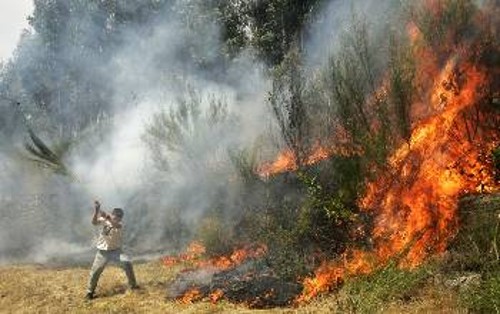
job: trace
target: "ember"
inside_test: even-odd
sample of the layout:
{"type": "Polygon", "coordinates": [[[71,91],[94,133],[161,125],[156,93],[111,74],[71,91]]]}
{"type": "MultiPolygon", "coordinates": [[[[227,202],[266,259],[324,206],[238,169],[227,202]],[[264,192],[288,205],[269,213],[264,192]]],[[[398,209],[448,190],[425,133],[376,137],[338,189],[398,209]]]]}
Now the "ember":
{"type": "Polygon", "coordinates": [[[168,297],[177,300],[182,303],[190,303],[204,299],[214,303],[224,299],[234,303],[241,303],[251,308],[265,308],[291,305],[295,297],[299,294],[302,289],[301,285],[297,283],[287,282],[275,277],[272,271],[257,260],[245,262],[231,269],[211,271],[205,268],[191,271],[180,274],[169,288],[168,297]]]}
{"type": "Polygon", "coordinates": [[[284,305],[300,292],[300,284],[287,284],[295,293],[287,293],[283,290],[287,285],[271,275],[269,270],[264,272],[257,262],[264,257],[267,251],[267,247],[260,245],[250,245],[236,250],[228,256],[224,256],[208,259],[203,256],[205,249],[199,242],[193,242],[188,248],[186,252],[177,257],[167,256],[162,260],[166,266],[171,266],[185,261],[193,267],[184,269],[169,287],[168,297],[177,300],[182,303],[191,303],[203,299],[209,299],[213,304],[224,298],[239,303],[248,303],[248,306],[257,307],[264,307],[271,304],[278,305],[284,305]],[[283,292],[278,295],[275,291],[283,292]],[[253,292],[246,292],[249,288],[253,292]],[[283,294],[287,295],[283,301],[283,294]]]}

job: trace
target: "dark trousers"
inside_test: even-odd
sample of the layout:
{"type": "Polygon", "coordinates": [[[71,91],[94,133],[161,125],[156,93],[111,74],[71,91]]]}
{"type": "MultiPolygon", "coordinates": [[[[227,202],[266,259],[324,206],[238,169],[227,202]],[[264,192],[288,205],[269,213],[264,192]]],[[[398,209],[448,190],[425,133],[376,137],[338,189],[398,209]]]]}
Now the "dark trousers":
{"type": "Polygon", "coordinates": [[[133,268],[132,263],[128,259],[122,252],[121,250],[112,250],[108,251],[102,250],[98,250],[95,257],[90,273],[87,291],[89,293],[94,293],[100,276],[107,264],[110,262],[117,264],[124,270],[127,277],[129,286],[134,287],[137,285],[133,268]]]}

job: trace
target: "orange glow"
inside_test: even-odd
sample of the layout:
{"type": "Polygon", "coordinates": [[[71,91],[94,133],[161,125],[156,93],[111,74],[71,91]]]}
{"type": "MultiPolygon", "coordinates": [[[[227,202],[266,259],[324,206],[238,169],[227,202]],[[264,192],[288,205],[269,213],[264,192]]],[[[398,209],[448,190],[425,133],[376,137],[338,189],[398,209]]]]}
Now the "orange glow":
{"type": "MultiPolygon", "coordinates": [[[[460,126],[459,119],[461,110],[476,103],[481,96],[478,88],[486,79],[484,72],[466,63],[462,68],[467,74],[467,80],[458,93],[449,94],[446,103],[438,113],[415,126],[410,139],[410,145],[404,143],[389,159],[390,169],[376,180],[367,185],[366,194],[360,201],[360,207],[374,214],[375,224],[373,232],[374,250],[370,252],[354,251],[345,255],[343,263],[338,262],[326,262],[316,270],[314,277],[304,279],[304,293],[298,298],[298,302],[310,300],[319,293],[329,291],[340,284],[345,276],[365,274],[386,263],[401,252],[408,251],[399,264],[404,267],[415,267],[422,263],[429,255],[443,252],[452,236],[456,233],[458,226],[456,211],[459,196],[465,192],[474,191],[480,186],[495,186],[492,173],[487,171],[479,156],[492,149],[498,143],[473,143],[464,138],[459,140],[451,138],[452,128],[460,126]],[[457,166],[457,160],[462,162],[457,166]]],[[[441,98],[433,96],[440,93],[441,84],[435,84],[435,89],[430,100],[437,103],[441,98]]],[[[449,67],[445,67],[445,72],[452,76],[449,67]]]]}
{"type": "MultiPolygon", "coordinates": [[[[253,259],[263,257],[267,252],[267,247],[263,245],[249,245],[239,249],[235,249],[232,253],[227,256],[221,256],[207,259],[205,256],[206,248],[200,243],[195,241],[188,246],[185,253],[183,253],[178,256],[168,256],[163,258],[163,262],[165,266],[170,267],[183,262],[188,263],[195,268],[215,269],[221,271],[233,268],[243,263],[249,259],[253,259]]],[[[202,293],[197,287],[192,287],[185,292],[178,299],[178,301],[184,304],[192,303],[204,298],[202,293]]],[[[224,291],[217,289],[208,294],[208,299],[213,303],[217,303],[224,295],[224,291]]],[[[189,268],[183,271],[192,271],[194,268],[189,268]]]]}
{"type": "MultiPolygon", "coordinates": [[[[304,290],[295,301],[302,302],[310,300],[319,294],[337,289],[348,277],[370,273],[393,260],[400,267],[411,269],[418,266],[431,256],[443,253],[458,230],[458,199],[466,193],[477,192],[481,193],[500,190],[499,182],[495,181],[491,167],[486,156],[500,144],[500,130],[482,129],[481,122],[485,117],[480,114],[480,106],[492,93],[484,86],[491,86],[492,73],[499,73],[499,68],[489,69],[479,65],[474,54],[474,40],[464,44],[448,43],[444,40],[441,48],[421,43],[423,36],[415,23],[409,23],[407,27],[415,62],[415,84],[420,89],[410,109],[411,132],[409,138],[392,151],[383,169],[373,169],[379,176],[366,183],[365,191],[358,201],[359,207],[374,219],[371,237],[371,251],[349,248],[337,260],[324,260],[311,277],[303,279],[304,290]],[[467,113],[475,112],[474,119],[467,118],[467,113]]],[[[165,265],[172,265],[179,261],[189,260],[197,267],[213,267],[223,270],[235,267],[250,258],[257,258],[266,254],[267,248],[263,246],[252,246],[235,250],[232,254],[211,259],[202,259],[206,249],[198,243],[179,259],[168,257],[164,258],[165,265]]],[[[298,170],[297,160],[292,151],[286,150],[278,155],[275,161],[263,164],[256,172],[265,178],[279,173],[298,170]]],[[[312,165],[333,155],[350,156],[363,153],[354,149],[316,145],[302,163],[306,165],[312,165]]],[[[433,0],[424,0],[429,14],[440,16],[447,1],[433,0]]],[[[377,105],[377,99],[386,97],[388,80],[384,80],[375,94],[369,97],[365,106],[377,105]]],[[[200,297],[200,291],[191,288],[181,299],[190,302],[200,297]]],[[[208,296],[214,304],[224,296],[224,292],[218,288],[208,296]]],[[[374,122],[370,127],[376,130],[379,126],[374,122]]]]}
{"type": "Polygon", "coordinates": [[[422,36],[421,32],[415,24],[416,23],[411,22],[407,24],[406,28],[408,36],[410,40],[413,44],[417,42],[421,37],[422,36]]]}
{"type": "Polygon", "coordinates": [[[199,259],[205,254],[206,250],[204,246],[200,242],[195,241],[190,243],[185,252],[177,256],[166,256],[162,258],[163,264],[168,267],[174,266],[183,262],[194,262],[199,259]]]}
{"type": "Polygon", "coordinates": [[[168,267],[174,266],[180,263],[185,262],[191,263],[195,267],[199,268],[208,267],[214,267],[221,270],[232,268],[242,263],[251,258],[259,258],[265,255],[267,251],[267,247],[264,245],[258,245],[246,246],[240,249],[236,249],[228,256],[223,256],[207,259],[204,256],[206,252],[206,248],[200,243],[194,240],[188,247],[185,252],[177,256],[166,256],[162,258],[163,264],[168,267]]]}
{"type": "Polygon", "coordinates": [[[214,267],[218,269],[223,270],[229,269],[239,265],[244,262],[248,259],[253,258],[257,258],[261,257],[265,255],[267,251],[266,247],[262,245],[256,246],[248,246],[241,249],[237,249],[232,252],[229,256],[222,256],[213,258],[208,260],[202,259],[195,262],[195,266],[199,268],[208,267],[214,267]]]}
{"type": "Polygon", "coordinates": [[[216,303],[223,297],[224,293],[221,289],[217,289],[211,293],[209,297],[210,301],[214,304],[216,303]]]}
{"type": "Polygon", "coordinates": [[[200,300],[202,295],[198,288],[192,288],[185,292],[184,294],[180,299],[179,297],[178,301],[183,304],[190,304],[199,300],[200,300]]]}
{"type": "MultiPolygon", "coordinates": [[[[256,170],[258,175],[265,178],[280,173],[297,170],[298,166],[294,154],[289,150],[284,150],[278,154],[277,158],[273,162],[265,163],[256,170]]],[[[333,155],[342,156],[351,156],[359,153],[358,151],[340,146],[336,147],[332,147],[322,146],[318,144],[314,146],[311,153],[307,157],[303,163],[305,165],[310,165],[315,164],[333,155]]]]}
{"type": "MultiPolygon", "coordinates": [[[[288,171],[293,171],[298,169],[298,165],[292,152],[288,150],[281,152],[273,163],[265,164],[258,169],[258,174],[263,177],[268,177],[271,175],[288,171]]],[[[331,154],[328,149],[327,149],[318,145],[308,157],[304,163],[307,165],[314,164],[326,158],[331,154]]]]}
{"type": "MultiPolygon", "coordinates": [[[[473,47],[466,49],[451,46],[447,51],[456,51],[446,59],[429,48],[422,45],[414,45],[414,52],[416,63],[416,84],[422,87],[424,98],[414,102],[411,107],[412,131],[409,140],[396,149],[388,160],[387,167],[376,180],[367,183],[365,194],[359,201],[359,206],[374,217],[374,227],[372,235],[373,251],[350,250],[339,261],[325,261],[315,272],[313,276],[304,280],[304,289],[297,302],[307,301],[320,293],[335,290],[346,277],[369,273],[397,257],[400,267],[412,268],[418,266],[429,256],[442,253],[458,230],[457,209],[459,197],[465,193],[499,190],[499,183],[494,181],[492,170],[484,156],[500,143],[498,131],[471,131],[470,123],[464,117],[466,112],[481,103],[488,92],[484,87],[490,83],[491,78],[488,74],[499,70],[482,68],[472,63],[473,47]],[[447,61],[440,66],[439,59],[447,61]]],[[[407,27],[411,42],[415,42],[420,36],[420,30],[411,22],[407,27]]],[[[439,1],[427,1],[431,14],[440,14],[442,8],[439,1]]],[[[480,118],[476,118],[477,125],[481,124],[480,118]]]]}

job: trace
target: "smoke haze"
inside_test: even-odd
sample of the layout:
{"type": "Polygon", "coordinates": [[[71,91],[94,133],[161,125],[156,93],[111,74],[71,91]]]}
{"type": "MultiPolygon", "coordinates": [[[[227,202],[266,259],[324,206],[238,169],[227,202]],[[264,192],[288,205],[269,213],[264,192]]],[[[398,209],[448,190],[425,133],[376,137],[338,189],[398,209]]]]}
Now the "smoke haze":
{"type": "MultiPolygon", "coordinates": [[[[196,231],[196,225],[207,211],[221,207],[228,218],[237,217],[239,185],[233,181],[236,171],[228,156],[228,151],[252,147],[259,141],[269,142],[269,126],[273,124],[267,102],[272,79],[251,49],[243,50],[231,61],[219,54],[222,45],[220,26],[194,1],[173,1],[138,22],[133,22],[117,27],[116,21],[121,17],[107,14],[98,2],[89,4],[89,15],[78,14],[81,4],[59,2],[56,8],[35,5],[34,32],[23,37],[13,61],[3,69],[1,93],[21,103],[21,113],[14,108],[11,100],[1,100],[4,123],[0,156],[0,210],[2,214],[0,229],[0,261],[32,261],[43,262],[66,257],[79,259],[91,250],[92,227],[90,223],[92,199],[101,199],[105,209],[125,207],[129,249],[137,253],[179,249],[196,231]],[[148,128],[162,112],[167,115],[181,104],[199,99],[200,118],[196,124],[187,128],[181,152],[159,151],[169,162],[167,169],[159,167],[145,138],[148,128]],[[72,146],[64,156],[79,182],[38,169],[23,158],[24,119],[20,114],[24,115],[33,129],[40,130],[40,137],[55,145],[65,138],[72,139],[72,146]],[[60,36],[49,41],[37,32],[54,26],[38,24],[37,15],[65,12],[69,17],[64,25],[57,25],[60,36]],[[214,125],[207,122],[211,106],[216,101],[227,107],[226,119],[214,125]],[[61,91],[58,95],[39,95],[39,91],[47,84],[56,84],[61,91]],[[83,86],[64,86],[60,77],[78,77],[83,86]],[[57,46],[55,60],[46,61],[51,45],[57,46]],[[42,99],[51,99],[51,116],[47,118],[42,109],[49,105],[42,99]],[[51,65],[51,71],[37,72],[36,64],[51,65]],[[77,31],[79,35],[72,43],[70,31],[77,31]],[[34,104],[30,95],[35,94],[42,100],[34,104]]],[[[356,1],[326,1],[310,24],[306,41],[306,62],[312,66],[321,66],[336,49],[342,33],[348,30],[354,10],[366,20],[375,34],[388,27],[395,1],[356,1]]],[[[138,4],[123,3],[124,11],[139,12],[138,4]]]]}

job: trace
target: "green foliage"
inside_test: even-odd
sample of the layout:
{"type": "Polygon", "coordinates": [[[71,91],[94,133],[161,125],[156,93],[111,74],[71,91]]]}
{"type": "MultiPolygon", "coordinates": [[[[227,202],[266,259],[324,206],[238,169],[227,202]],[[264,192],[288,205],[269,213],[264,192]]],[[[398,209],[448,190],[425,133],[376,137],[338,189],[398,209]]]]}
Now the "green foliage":
{"type": "Polygon", "coordinates": [[[251,187],[255,182],[260,180],[257,172],[259,164],[258,155],[258,149],[255,145],[250,148],[245,148],[237,150],[229,150],[229,157],[231,161],[243,182],[247,185],[251,187]]]}
{"type": "Polygon", "coordinates": [[[313,166],[309,166],[294,174],[272,177],[267,182],[255,181],[251,194],[266,198],[260,203],[265,208],[249,210],[244,220],[245,234],[254,241],[266,244],[269,249],[266,259],[267,264],[282,278],[288,280],[294,280],[299,276],[304,276],[313,271],[325,257],[332,258],[342,253],[348,245],[363,245],[364,235],[351,232],[358,227],[364,228],[366,223],[361,217],[355,204],[360,189],[362,178],[359,158],[346,158],[334,157],[332,159],[313,166]],[[286,180],[287,184],[283,186],[282,180],[286,180]]]}
{"type": "Polygon", "coordinates": [[[321,4],[322,0],[273,0],[269,1],[250,1],[247,13],[251,22],[253,35],[252,46],[257,48],[262,59],[272,66],[280,64],[291,49],[298,41],[300,45],[301,34],[303,27],[309,18],[321,4]]]}
{"type": "Polygon", "coordinates": [[[472,271],[481,275],[480,285],[469,285],[460,290],[460,302],[462,307],[466,308],[472,313],[500,313],[500,239],[500,211],[500,195],[472,195],[462,198],[459,204],[459,210],[461,226],[459,231],[449,246],[449,256],[442,268],[445,272],[466,271],[472,271]]]}
{"type": "Polygon", "coordinates": [[[205,247],[207,255],[211,257],[226,255],[232,252],[237,242],[235,241],[234,234],[231,224],[225,223],[221,216],[215,215],[209,215],[201,221],[198,227],[196,237],[205,247]]]}
{"type": "Polygon", "coordinates": [[[324,213],[326,217],[334,224],[339,224],[343,220],[348,219],[352,213],[351,210],[346,207],[346,202],[342,201],[343,196],[341,191],[336,195],[326,193],[321,185],[316,182],[316,177],[309,177],[303,174],[298,174],[301,176],[302,182],[307,186],[308,202],[307,206],[316,210],[324,213]]]}
{"type": "Polygon", "coordinates": [[[299,177],[306,190],[306,196],[300,211],[297,227],[302,238],[313,243],[314,247],[326,254],[333,256],[342,253],[347,245],[354,245],[361,244],[365,241],[363,234],[356,234],[351,231],[358,228],[365,229],[368,223],[361,218],[356,201],[362,190],[362,170],[359,158],[346,158],[334,157],[324,162],[322,166],[311,167],[308,171],[299,173],[299,177]]]}
{"type": "Polygon", "coordinates": [[[421,31],[423,35],[425,42],[437,51],[443,52],[443,55],[447,55],[449,49],[455,49],[443,44],[443,42],[449,42],[457,44],[471,36],[471,31],[475,30],[473,18],[476,12],[477,8],[473,0],[441,0],[433,3],[432,8],[427,5],[416,5],[412,13],[413,20],[421,31]]]}
{"type": "Polygon", "coordinates": [[[307,93],[306,80],[303,68],[301,64],[301,55],[297,49],[292,49],[281,64],[275,68],[273,84],[273,88],[269,98],[269,103],[279,128],[279,134],[282,138],[286,146],[293,154],[296,164],[301,167],[312,148],[313,138],[311,131],[312,122],[309,116],[309,108],[311,105],[307,100],[306,91],[307,93]]]}
{"type": "Polygon", "coordinates": [[[485,196],[481,197],[473,196],[462,198],[459,206],[460,210],[460,215],[461,227],[458,233],[455,237],[449,248],[451,256],[451,260],[446,264],[447,268],[455,270],[478,271],[483,271],[498,268],[498,264],[500,260],[500,220],[499,216],[500,200],[500,196],[485,196]]]}
{"type": "Polygon", "coordinates": [[[498,270],[494,272],[490,272],[484,275],[479,286],[471,286],[461,292],[460,297],[461,304],[471,312],[469,313],[500,313],[500,271],[498,270]]]}
{"type": "Polygon", "coordinates": [[[383,311],[385,305],[391,301],[406,301],[410,300],[418,288],[422,286],[427,278],[429,277],[429,273],[425,266],[412,270],[406,270],[398,268],[396,264],[392,262],[382,268],[370,274],[356,278],[348,279],[341,291],[342,295],[338,303],[340,309],[350,313],[373,313],[383,311]]]}
{"type": "Polygon", "coordinates": [[[298,217],[298,211],[292,207],[288,206],[284,202],[280,207],[267,211],[267,213],[261,213],[255,217],[254,224],[254,232],[256,232],[256,238],[259,242],[267,244],[268,249],[268,253],[265,257],[265,262],[275,272],[277,276],[285,280],[295,281],[299,276],[304,276],[318,266],[312,258],[313,254],[313,244],[308,242],[303,236],[300,228],[301,222],[297,223],[298,217]]]}
{"type": "MultiPolygon", "coordinates": [[[[390,107],[391,101],[387,94],[378,92],[376,87],[380,80],[380,70],[379,65],[383,61],[377,59],[379,54],[378,47],[369,39],[368,25],[360,20],[354,19],[352,23],[352,31],[343,35],[339,52],[332,57],[324,73],[324,86],[326,93],[325,112],[333,114],[346,133],[341,139],[347,142],[352,150],[362,151],[367,163],[376,162],[383,165],[391,148],[393,140],[391,116],[393,111],[390,107]]],[[[398,83],[393,90],[392,96],[396,96],[396,92],[401,92],[402,78],[394,65],[392,78],[394,83],[398,83]]],[[[400,95],[392,98],[394,103],[405,101],[402,105],[392,107],[406,108],[410,105],[400,95]]],[[[406,114],[408,110],[401,110],[401,115],[407,120],[406,114]]]]}

